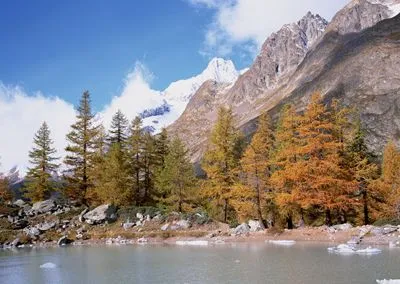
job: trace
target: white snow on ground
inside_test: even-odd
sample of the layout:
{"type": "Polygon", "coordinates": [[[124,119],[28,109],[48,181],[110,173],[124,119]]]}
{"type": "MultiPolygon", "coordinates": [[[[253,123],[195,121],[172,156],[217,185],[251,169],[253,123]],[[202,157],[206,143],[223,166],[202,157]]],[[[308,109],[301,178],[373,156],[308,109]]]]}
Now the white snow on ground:
{"type": "Polygon", "coordinates": [[[362,249],[358,249],[354,246],[346,244],[341,244],[336,247],[329,247],[328,250],[330,252],[341,254],[353,254],[368,255],[381,253],[381,250],[377,248],[369,247],[362,249]]]}
{"type": "Polygon", "coordinates": [[[187,246],[208,246],[208,241],[202,240],[194,240],[192,241],[176,241],[176,245],[187,246]]]}
{"type": "Polygon", "coordinates": [[[268,242],[273,244],[285,246],[291,246],[295,244],[296,242],[293,240],[269,240],[268,242]]]}
{"type": "Polygon", "coordinates": [[[46,262],[48,263],[45,263],[41,265],[40,264],[40,268],[45,269],[53,269],[57,267],[57,265],[51,262],[46,262]]]}

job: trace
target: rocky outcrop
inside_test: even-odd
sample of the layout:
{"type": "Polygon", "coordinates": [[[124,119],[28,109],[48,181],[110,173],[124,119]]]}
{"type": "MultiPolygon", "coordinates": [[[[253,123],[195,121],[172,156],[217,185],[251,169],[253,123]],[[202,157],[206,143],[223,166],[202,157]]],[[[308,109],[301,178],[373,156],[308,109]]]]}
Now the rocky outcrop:
{"type": "Polygon", "coordinates": [[[31,212],[35,214],[39,214],[46,213],[50,212],[56,209],[56,202],[53,200],[49,199],[43,201],[37,202],[32,205],[31,212]]]}
{"type": "Polygon", "coordinates": [[[90,211],[83,215],[85,222],[92,225],[107,222],[113,222],[115,221],[117,217],[116,212],[116,207],[110,204],[106,204],[97,207],[91,211],[90,211]]]}
{"type": "Polygon", "coordinates": [[[335,15],[330,24],[317,15],[308,14],[297,23],[286,25],[267,39],[254,63],[248,71],[241,76],[232,87],[226,86],[209,81],[205,83],[192,98],[183,114],[168,130],[182,138],[189,150],[193,162],[199,161],[205,151],[209,134],[216,120],[216,111],[221,106],[230,106],[236,118],[236,124],[245,134],[250,135],[254,132],[258,116],[267,111],[276,119],[283,104],[293,103],[298,111],[303,110],[314,92],[320,92],[326,101],[337,97],[343,105],[356,107],[360,114],[363,127],[366,129],[366,141],[370,149],[379,153],[388,139],[400,140],[400,113],[399,109],[400,71],[400,16],[395,17],[396,7],[400,7],[400,0],[354,0],[335,15]]]}

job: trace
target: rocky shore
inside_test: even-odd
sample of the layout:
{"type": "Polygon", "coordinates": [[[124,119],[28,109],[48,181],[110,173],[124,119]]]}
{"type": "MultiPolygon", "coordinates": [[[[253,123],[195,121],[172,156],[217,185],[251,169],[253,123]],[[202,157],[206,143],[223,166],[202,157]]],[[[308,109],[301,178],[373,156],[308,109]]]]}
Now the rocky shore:
{"type": "Polygon", "coordinates": [[[259,242],[281,240],[316,242],[343,243],[353,246],[360,245],[379,245],[400,248],[400,226],[389,225],[379,226],[368,225],[355,227],[348,223],[333,226],[303,227],[290,230],[280,230],[273,228],[263,230],[257,220],[251,220],[230,229],[229,225],[212,220],[204,213],[200,212],[188,214],[173,212],[168,214],[151,207],[134,207],[117,210],[113,205],[105,204],[92,209],[70,204],[49,200],[35,203],[31,205],[21,200],[18,200],[12,204],[1,207],[0,216],[0,248],[6,249],[28,247],[42,247],[72,245],[115,245],[160,243],[182,245],[199,245],[218,244],[234,242],[259,242]]]}

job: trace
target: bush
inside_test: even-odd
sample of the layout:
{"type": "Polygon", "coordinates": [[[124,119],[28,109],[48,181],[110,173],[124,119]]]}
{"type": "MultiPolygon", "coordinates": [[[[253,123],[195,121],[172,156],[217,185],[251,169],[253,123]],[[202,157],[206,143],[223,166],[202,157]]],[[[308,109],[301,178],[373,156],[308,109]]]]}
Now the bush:
{"type": "Polygon", "coordinates": [[[395,219],[383,218],[385,219],[380,219],[374,222],[373,225],[376,226],[382,226],[387,225],[387,224],[396,226],[400,225],[400,221],[399,219],[395,219]]]}

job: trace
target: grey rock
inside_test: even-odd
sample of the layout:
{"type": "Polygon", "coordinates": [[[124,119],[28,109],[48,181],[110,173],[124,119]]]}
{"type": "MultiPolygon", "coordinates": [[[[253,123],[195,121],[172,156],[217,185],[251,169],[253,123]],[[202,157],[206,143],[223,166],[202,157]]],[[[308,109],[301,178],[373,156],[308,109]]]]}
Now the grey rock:
{"type": "Polygon", "coordinates": [[[16,200],[13,204],[14,205],[22,208],[27,205],[27,203],[21,199],[16,200]]]}
{"type": "Polygon", "coordinates": [[[67,245],[72,243],[73,241],[66,236],[62,236],[58,241],[57,243],[60,247],[61,246],[67,245]]]}
{"type": "Polygon", "coordinates": [[[86,208],[80,213],[78,218],[79,222],[83,223],[84,221],[84,215],[88,212],[88,208],[86,208]]]}
{"type": "Polygon", "coordinates": [[[126,222],[128,223],[123,223],[122,228],[123,226],[124,230],[127,230],[135,226],[136,224],[137,223],[126,222]]]}
{"type": "Polygon", "coordinates": [[[56,222],[45,222],[41,223],[37,225],[36,226],[37,229],[43,232],[47,231],[55,227],[56,226],[56,222]]]}
{"type": "Polygon", "coordinates": [[[20,244],[20,240],[21,239],[17,238],[13,240],[10,245],[12,246],[10,247],[16,247],[20,245],[21,243],[20,244]]]}
{"type": "Polygon", "coordinates": [[[85,222],[92,225],[107,222],[114,222],[117,218],[116,211],[116,207],[110,204],[106,204],[97,207],[91,211],[90,211],[83,215],[83,217],[85,220],[85,222]]]}
{"type": "Polygon", "coordinates": [[[189,221],[185,220],[180,220],[174,224],[179,227],[181,229],[189,229],[191,227],[191,223],[189,221]]]}
{"type": "Polygon", "coordinates": [[[41,214],[50,212],[56,209],[57,206],[54,200],[49,199],[47,200],[46,200],[34,203],[31,210],[34,214],[41,214]]]}
{"type": "Polygon", "coordinates": [[[31,237],[31,238],[35,238],[40,235],[41,232],[40,232],[38,228],[34,227],[30,227],[32,228],[25,228],[24,230],[25,234],[31,237]]]}
{"type": "Polygon", "coordinates": [[[233,234],[235,235],[239,235],[246,234],[250,232],[250,228],[246,223],[242,223],[233,230],[233,234]]]}
{"type": "Polygon", "coordinates": [[[165,224],[161,227],[162,232],[163,231],[167,231],[170,225],[171,224],[167,223],[165,224]]]}
{"type": "Polygon", "coordinates": [[[249,219],[248,224],[250,228],[250,232],[254,232],[261,231],[263,230],[262,224],[261,226],[260,221],[256,220],[250,220],[249,219]]]}
{"type": "Polygon", "coordinates": [[[141,222],[144,218],[143,214],[139,213],[136,213],[136,218],[138,218],[141,222]]]}
{"type": "Polygon", "coordinates": [[[332,226],[333,229],[339,231],[346,231],[354,227],[351,224],[347,223],[344,224],[340,224],[332,226]]]}

